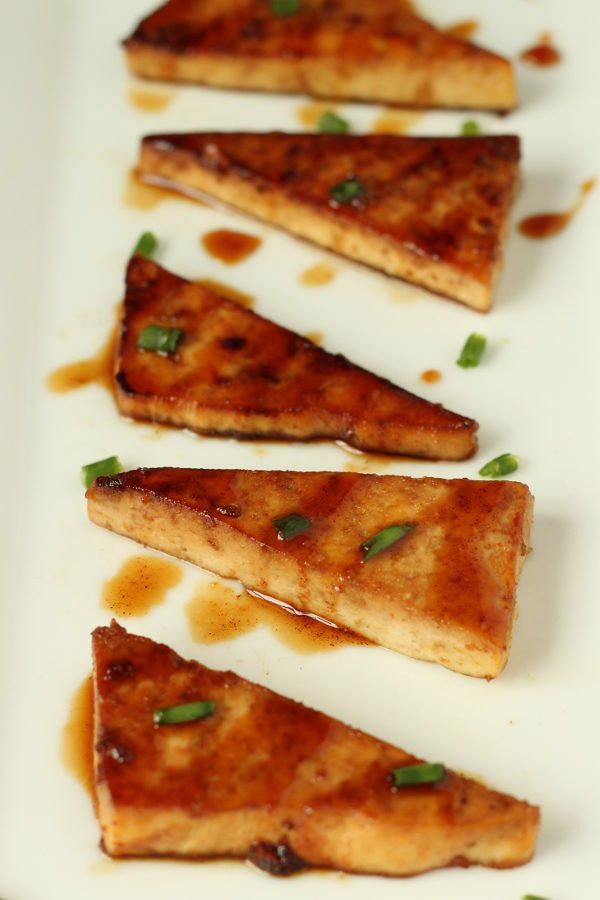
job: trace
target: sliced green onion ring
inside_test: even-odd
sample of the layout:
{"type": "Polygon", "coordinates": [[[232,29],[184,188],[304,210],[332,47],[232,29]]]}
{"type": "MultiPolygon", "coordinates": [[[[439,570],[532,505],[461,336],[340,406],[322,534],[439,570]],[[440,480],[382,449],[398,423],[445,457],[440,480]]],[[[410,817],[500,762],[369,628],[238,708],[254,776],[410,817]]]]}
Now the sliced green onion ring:
{"type": "Polygon", "coordinates": [[[203,719],[212,715],[215,709],[215,701],[211,700],[204,700],[154,710],[153,717],[155,725],[163,725],[180,724],[203,719]]]}
{"type": "Polygon", "coordinates": [[[89,488],[92,483],[97,477],[102,476],[114,475],[123,471],[123,467],[120,462],[117,456],[112,456],[83,466],[81,467],[81,480],[86,489],[89,488]]]}
{"type": "Polygon", "coordinates": [[[419,764],[393,769],[391,775],[393,786],[397,788],[407,786],[434,783],[443,779],[445,775],[445,767],[441,764],[438,763],[434,764],[419,764]]]}
{"type": "Polygon", "coordinates": [[[472,333],[467,339],[463,347],[460,355],[457,361],[457,365],[465,368],[478,367],[486,347],[486,336],[476,333],[472,333]]]}
{"type": "Polygon", "coordinates": [[[141,255],[150,259],[157,245],[157,239],[152,232],[144,232],[139,239],[133,251],[133,255],[141,255]]]}
{"type": "Polygon", "coordinates": [[[143,349],[166,353],[174,353],[183,335],[183,331],[178,328],[168,328],[156,325],[148,325],[142,329],[137,341],[137,346],[143,349]]]}
{"type": "Polygon", "coordinates": [[[363,196],[366,192],[366,188],[363,182],[357,178],[349,178],[344,181],[333,185],[330,189],[330,198],[338,204],[348,203],[363,196]]]}
{"type": "Polygon", "coordinates": [[[474,120],[465,120],[462,125],[461,132],[462,136],[467,137],[471,137],[476,136],[480,134],[480,129],[478,123],[474,120]]]}
{"type": "Polygon", "coordinates": [[[278,533],[279,540],[288,540],[308,530],[312,524],[310,519],[299,514],[293,513],[281,518],[272,521],[278,533]]]}
{"type": "Polygon", "coordinates": [[[296,14],[300,9],[300,0],[270,0],[270,4],[271,12],[276,16],[281,17],[285,17],[296,14]]]}
{"type": "Polygon", "coordinates": [[[334,112],[330,110],[327,110],[319,117],[317,125],[319,132],[326,133],[333,133],[344,134],[349,132],[350,128],[348,121],[339,116],[334,112]]]}
{"type": "Polygon", "coordinates": [[[519,464],[518,457],[510,453],[504,453],[485,464],[479,471],[479,475],[483,477],[494,478],[498,478],[511,473],[517,470],[519,464]]]}
{"type": "Polygon", "coordinates": [[[363,543],[360,548],[364,555],[363,562],[366,562],[391,546],[411,532],[416,526],[412,523],[405,523],[400,525],[392,525],[387,527],[374,535],[363,543]]]}

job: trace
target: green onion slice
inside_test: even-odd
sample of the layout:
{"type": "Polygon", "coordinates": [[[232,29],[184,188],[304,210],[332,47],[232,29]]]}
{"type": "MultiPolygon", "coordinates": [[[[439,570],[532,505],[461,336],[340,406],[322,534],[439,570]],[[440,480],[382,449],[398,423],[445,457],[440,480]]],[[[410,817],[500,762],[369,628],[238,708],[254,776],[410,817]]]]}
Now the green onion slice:
{"type": "Polygon", "coordinates": [[[271,11],[275,16],[284,17],[295,14],[300,11],[300,0],[270,0],[270,5],[271,11]]]}
{"type": "Polygon", "coordinates": [[[183,331],[178,328],[168,328],[156,325],[150,325],[143,328],[137,340],[137,346],[143,349],[167,353],[174,353],[183,335],[183,331]]]}
{"type": "Polygon", "coordinates": [[[147,258],[151,257],[157,245],[157,240],[155,236],[152,232],[144,232],[139,239],[133,251],[133,255],[141,255],[147,258]]]}
{"type": "Polygon", "coordinates": [[[401,525],[391,525],[382,530],[364,542],[360,548],[364,554],[363,559],[364,563],[391,546],[404,537],[417,526],[413,523],[405,523],[401,525]]]}
{"type": "Polygon", "coordinates": [[[462,124],[461,133],[463,137],[469,137],[476,136],[480,134],[480,129],[478,123],[474,120],[467,120],[462,124]]]}
{"type": "Polygon", "coordinates": [[[505,453],[495,458],[483,466],[479,471],[479,475],[483,477],[496,478],[512,473],[518,469],[518,458],[514,455],[510,453],[505,453]]]}
{"type": "Polygon", "coordinates": [[[105,475],[105,476],[119,473],[123,471],[123,467],[120,462],[117,456],[112,456],[83,466],[81,467],[81,479],[86,490],[98,476],[105,475]]]}
{"type": "Polygon", "coordinates": [[[437,763],[435,764],[419,764],[393,769],[391,775],[393,786],[397,788],[406,786],[433,783],[437,782],[443,779],[445,775],[445,767],[441,764],[437,763]]]}
{"type": "Polygon", "coordinates": [[[154,724],[159,725],[180,724],[203,719],[212,715],[215,709],[215,702],[212,700],[203,700],[159,709],[154,711],[153,716],[154,724]]]}
{"type": "Polygon", "coordinates": [[[327,110],[320,117],[317,124],[318,130],[325,133],[348,133],[350,129],[350,126],[347,120],[343,119],[334,112],[327,110]]]}
{"type": "Polygon", "coordinates": [[[298,514],[294,513],[279,519],[275,519],[273,523],[278,533],[279,540],[288,540],[309,529],[312,523],[310,519],[298,514]]]}
{"type": "Polygon", "coordinates": [[[334,185],[330,189],[330,196],[336,203],[341,204],[350,202],[363,196],[366,192],[366,188],[363,182],[356,178],[349,178],[344,181],[334,185]]]}
{"type": "Polygon", "coordinates": [[[532,895],[528,894],[529,895],[524,895],[521,900],[545,900],[545,898],[540,897],[536,895],[532,895]]]}
{"type": "Polygon", "coordinates": [[[472,333],[467,339],[463,347],[460,355],[457,361],[457,365],[466,368],[477,367],[481,361],[486,345],[486,336],[476,333],[472,333]]]}

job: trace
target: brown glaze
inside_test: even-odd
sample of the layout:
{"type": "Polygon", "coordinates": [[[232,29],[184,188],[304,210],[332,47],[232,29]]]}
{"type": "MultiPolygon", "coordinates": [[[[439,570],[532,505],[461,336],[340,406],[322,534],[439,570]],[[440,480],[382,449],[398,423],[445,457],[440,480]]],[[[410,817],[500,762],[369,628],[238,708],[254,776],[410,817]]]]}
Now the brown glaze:
{"type": "Polygon", "coordinates": [[[402,110],[388,109],[376,119],[371,129],[374,134],[381,134],[402,135],[410,131],[420,120],[423,116],[422,112],[411,110],[402,110]]]}
{"type": "Polygon", "coordinates": [[[257,841],[251,845],[246,858],[248,862],[271,875],[278,876],[287,876],[297,873],[308,865],[292,851],[286,843],[270,844],[257,841]]]}
{"type": "Polygon", "coordinates": [[[395,791],[388,778],[392,768],[420,762],[414,756],[228,672],[218,672],[183,659],[167,646],[128,634],[116,624],[93,631],[94,687],[96,697],[96,778],[104,848],[112,855],[250,856],[253,862],[274,873],[289,869],[288,862],[385,874],[406,874],[455,862],[457,858],[483,862],[489,846],[498,841],[502,865],[513,865],[530,858],[538,829],[539,810],[509,796],[491,791],[448,770],[441,781],[395,791]],[[174,726],[154,726],[154,710],[207,698],[215,702],[214,714],[199,721],[174,726]],[[127,677],[116,680],[107,676],[116,662],[129,664],[127,677]],[[476,848],[480,839],[486,847],[482,861],[476,848]]]}
{"type": "Polygon", "coordinates": [[[256,251],[262,242],[261,238],[228,229],[219,229],[205,234],[202,238],[202,245],[209,254],[224,263],[230,265],[236,264],[244,260],[256,251]]]}
{"type": "Polygon", "coordinates": [[[343,439],[361,449],[439,458],[464,458],[474,452],[476,423],[415,396],[354,365],[341,356],[330,354],[301,337],[201,286],[181,279],[139,255],[129,262],[125,305],[116,365],[116,399],[121,412],[134,418],[151,419],[188,427],[201,432],[257,437],[299,439],[326,438],[343,439]],[[163,323],[182,329],[184,334],[176,353],[168,355],[139,350],[136,339],[146,325],[163,323]]]}
{"type": "Polygon", "coordinates": [[[131,105],[136,109],[143,112],[158,112],[167,108],[171,103],[174,97],[174,93],[170,92],[151,90],[145,88],[131,87],[128,90],[128,98],[131,105]]]}
{"type": "Polygon", "coordinates": [[[422,372],[420,376],[421,380],[428,384],[433,384],[438,382],[441,380],[442,376],[440,371],[436,369],[429,369],[422,372]]]}
{"type": "Polygon", "coordinates": [[[519,139],[515,136],[490,136],[467,138],[425,138],[378,134],[365,135],[291,134],[277,132],[266,134],[240,133],[205,133],[149,136],[143,139],[140,161],[142,171],[161,176],[163,167],[176,167],[179,180],[173,187],[191,187],[195,167],[217,173],[221,179],[234,176],[250,183],[265,196],[273,192],[312,210],[318,210],[325,221],[358,226],[371,234],[384,236],[387,244],[408,250],[423,264],[424,260],[447,264],[464,276],[487,285],[500,259],[502,233],[518,183],[519,139]],[[367,193],[353,202],[337,203],[330,196],[331,187],[351,177],[360,179],[367,193]]]}
{"type": "Polygon", "coordinates": [[[519,59],[534,66],[544,68],[556,65],[562,61],[562,55],[552,43],[552,36],[548,33],[543,33],[540,37],[539,43],[525,50],[520,54],[519,59]]]}
{"type": "Polygon", "coordinates": [[[543,239],[557,235],[565,229],[573,217],[579,210],[589,192],[595,187],[596,179],[590,179],[581,185],[579,198],[570,210],[562,213],[546,213],[533,215],[522,220],[518,226],[519,232],[525,236],[534,239],[543,239]]]}
{"type": "Polygon", "coordinates": [[[444,29],[445,33],[451,36],[467,41],[471,40],[479,29],[480,25],[479,20],[471,19],[458,22],[444,29]]]}
{"type": "Polygon", "coordinates": [[[246,309],[252,309],[256,303],[255,297],[214,279],[206,278],[196,279],[195,283],[210,291],[223,297],[230,301],[239,305],[246,309]]]}
{"type": "Polygon", "coordinates": [[[185,606],[190,632],[196,642],[208,644],[229,640],[263,626],[269,628],[278,639],[297,653],[306,654],[330,651],[349,644],[369,644],[367,640],[344,629],[339,629],[316,618],[296,612],[292,608],[247,592],[236,594],[233,589],[221,583],[213,582],[209,588],[201,588],[185,606]]]}
{"type": "Polygon", "coordinates": [[[182,574],[181,567],[168,560],[148,555],[135,555],[124,562],[116,576],[104,583],[102,594],[102,606],[118,617],[143,616],[155,606],[165,601],[167,591],[181,582],[182,574]]]}
{"type": "Polygon", "coordinates": [[[66,393],[92,384],[96,384],[112,391],[112,373],[115,350],[117,339],[118,324],[117,322],[106,342],[95,355],[89,358],[66,364],[56,369],[48,375],[45,382],[46,386],[51,392],[59,394],[66,393]]]}
{"type": "Polygon", "coordinates": [[[93,699],[92,678],[90,674],[82,683],[73,696],[71,701],[68,720],[63,728],[61,741],[60,754],[62,762],[69,772],[75,777],[90,796],[94,797],[93,784],[93,699]]]}
{"type": "Polygon", "coordinates": [[[320,263],[314,265],[303,271],[300,277],[300,282],[306,286],[321,286],[331,282],[337,273],[337,270],[332,266],[325,263],[320,263]]]}

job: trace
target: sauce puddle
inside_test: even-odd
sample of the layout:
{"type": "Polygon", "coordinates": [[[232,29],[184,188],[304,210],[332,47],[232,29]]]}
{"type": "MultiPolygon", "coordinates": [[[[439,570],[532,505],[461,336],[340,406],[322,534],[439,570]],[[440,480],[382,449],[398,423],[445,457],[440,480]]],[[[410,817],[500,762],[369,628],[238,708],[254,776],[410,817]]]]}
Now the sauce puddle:
{"type": "Polygon", "coordinates": [[[257,250],[262,242],[261,238],[227,229],[219,229],[205,234],[201,240],[205,249],[210,255],[228,265],[236,264],[244,260],[257,250]]]}
{"type": "Polygon", "coordinates": [[[75,692],[71,700],[68,719],[63,728],[61,737],[60,756],[62,763],[70,773],[94,800],[93,781],[93,695],[92,678],[90,674],[75,692]]]}
{"type": "Polygon", "coordinates": [[[436,369],[428,369],[421,373],[420,377],[422,381],[428,384],[433,384],[441,381],[442,375],[440,371],[436,369]]]}
{"type": "Polygon", "coordinates": [[[467,41],[471,40],[481,25],[478,20],[472,19],[458,22],[444,29],[446,34],[467,41]]]}
{"type": "Polygon", "coordinates": [[[540,37],[538,44],[523,51],[519,56],[519,60],[541,68],[545,68],[556,65],[562,61],[562,54],[552,44],[552,36],[548,33],[543,33],[540,37]]]}
{"type": "Polygon", "coordinates": [[[522,220],[518,226],[519,232],[525,236],[534,239],[543,239],[554,236],[563,231],[583,204],[587,196],[595,186],[597,180],[593,178],[583,183],[580,189],[580,196],[570,210],[562,213],[544,213],[530,216],[522,220]]]}
{"type": "Polygon", "coordinates": [[[245,308],[250,309],[254,307],[256,301],[253,296],[240,291],[219,281],[209,278],[195,279],[195,283],[208,289],[245,308]]]}
{"type": "Polygon", "coordinates": [[[182,571],[178,565],[162,558],[142,555],[136,555],[125,561],[116,576],[104,583],[102,595],[102,606],[118,617],[143,616],[153,607],[164,602],[168,590],[176,586],[181,581],[182,571]]]}
{"type": "Polygon", "coordinates": [[[190,633],[196,642],[208,644],[222,642],[249,632],[262,625],[269,628],[280,641],[299,653],[308,654],[329,651],[348,644],[370,644],[368,640],[352,633],[328,624],[322,620],[297,612],[290,607],[273,600],[268,600],[257,594],[244,591],[238,595],[231,587],[214,581],[208,588],[200,587],[185,607],[190,633]]]}
{"type": "Polygon", "coordinates": [[[319,263],[303,271],[300,276],[300,282],[306,286],[321,286],[332,281],[337,273],[335,268],[325,263],[319,263]]]}
{"type": "Polygon", "coordinates": [[[90,384],[97,384],[112,391],[112,378],[113,362],[119,324],[117,321],[108,339],[96,354],[89,358],[66,364],[56,369],[49,374],[45,381],[46,386],[51,392],[60,394],[81,388],[90,384]]]}
{"type": "Polygon", "coordinates": [[[176,200],[205,205],[201,199],[197,199],[177,191],[161,185],[151,184],[142,179],[139,168],[135,167],[129,171],[127,178],[123,195],[123,204],[129,208],[144,211],[152,210],[164,201],[171,200],[176,200]]]}
{"type": "Polygon", "coordinates": [[[136,109],[145,112],[157,112],[161,111],[169,106],[173,100],[175,95],[173,92],[150,90],[146,88],[130,87],[127,94],[130,104],[136,109]]]}
{"type": "Polygon", "coordinates": [[[375,121],[372,127],[372,133],[380,134],[403,135],[412,129],[424,115],[422,112],[410,110],[399,110],[392,108],[387,108],[375,121]]]}

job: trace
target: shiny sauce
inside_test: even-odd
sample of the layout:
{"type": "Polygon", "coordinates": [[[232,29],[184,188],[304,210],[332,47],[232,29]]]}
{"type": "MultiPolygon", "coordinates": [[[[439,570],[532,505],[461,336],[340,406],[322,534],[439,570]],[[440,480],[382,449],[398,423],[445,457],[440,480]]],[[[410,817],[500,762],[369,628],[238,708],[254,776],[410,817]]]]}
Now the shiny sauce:
{"type": "Polygon", "coordinates": [[[242,292],[232,287],[217,280],[206,278],[196,279],[195,283],[200,285],[208,289],[245,308],[250,309],[255,305],[256,300],[252,295],[242,292]]]}
{"type": "Polygon", "coordinates": [[[471,40],[480,27],[479,20],[471,19],[458,22],[444,29],[447,35],[467,41],[471,40]]]}
{"type": "Polygon", "coordinates": [[[320,263],[312,266],[303,271],[300,276],[300,283],[306,286],[321,286],[332,281],[336,274],[336,269],[325,263],[320,263]]]}
{"type": "Polygon", "coordinates": [[[174,587],[181,581],[182,571],[178,565],[163,558],[143,555],[137,555],[126,560],[116,575],[104,583],[102,594],[102,606],[118,617],[143,616],[153,607],[164,602],[168,590],[174,587]]]}
{"type": "Polygon", "coordinates": [[[168,200],[173,201],[177,200],[205,205],[201,200],[187,196],[182,193],[170,189],[164,186],[147,183],[142,179],[139,169],[133,167],[128,174],[123,195],[123,203],[127,208],[143,211],[148,211],[154,209],[163,202],[168,200]]]}
{"type": "Polygon", "coordinates": [[[519,232],[525,236],[534,239],[543,239],[551,237],[563,231],[581,207],[586,197],[595,186],[597,179],[590,179],[581,185],[579,198],[571,208],[565,212],[557,213],[545,213],[533,215],[522,220],[518,226],[519,232]]]}
{"type": "Polygon", "coordinates": [[[60,756],[62,763],[72,776],[76,778],[91,797],[94,798],[93,783],[93,696],[92,675],[86,678],[75,692],[71,700],[68,719],[63,728],[61,737],[60,756]]]}
{"type": "Polygon", "coordinates": [[[90,384],[97,384],[112,391],[112,378],[113,362],[118,330],[118,323],[116,323],[108,339],[98,352],[89,358],[66,364],[52,371],[47,377],[45,383],[47,388],[54,393],[61,394],[84,387],[90,384]]]}
{"type": "Polygon", "coordinates": [[[324,336],[322,332],[318,331],[313,331],[305,334],[306,339],[310,341],[317,346],[321,346],[323,342],[324,336]]]}
{"type": "Polygon", "coordinates": [[[144,88],[130,87],[127,94],[130,104],[136,109],[143,112],[158,112],[163,110],[170,105],[174,97],[174,92],[151,90],[144,88]]]}
{"type": "Polygon", "coordinates": [[[428,384],[438,383],[441,380],[442,376],[440,371],[436,369],[428,369],[421,373],[420,377],[422,381],[428,384]]]}
{"type": "Polygon", "coordinates": [[[215,582],[207,588],[202,585],[188,603],[185,610],[191,635],[199,643],[209,644],[230,640],[262,626],[268,628],[283,643],[298,653],[307,654],[329,651],[348,644],[366,644],[370,642],[352,633],[328,624],[317,618],[296,612],[290,607],[245,591],[238,595],[230,586],[215,582]]]}
{"type": "Polygon", "coordinates": [[[541,68],[544,68],[556,65],[562,61],[562,54],[552,45],[552,36],[548,33],[543,33],[540,37],[538,44],[527,49],[522,52],[519,57],[522,61],[541,68]]]}
{"type": "Polygon", "coordinates": [[[400,458],[389,455],[364,452],[350,446],[343,441],[339,440],[335,444],[348,455],[349,459],[343,466],[344,471],[351,472],[360,472],[376,470],[396,462],[400,458]]]}
{"type": "Polygon", "coordinates": [[[376,119],[372,127],[372,133],[381,134],[401,135],[410,131],[419,121],[424,116],[422,112],[411,110],[402,110],[389,108],[376,119]]]}
{"type": "Polygon", "coordinates": [[[202,238],[202,243],[206,251],[215,258],[226,264],[231,265],[241,262],[257,250],[262,242],[260,238],[243,233],[227,229],[219,229],[205,234],[202,238]]]}

